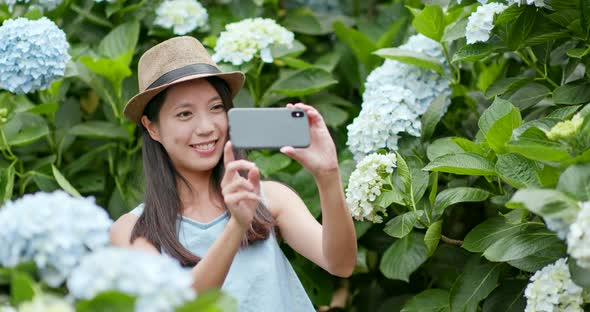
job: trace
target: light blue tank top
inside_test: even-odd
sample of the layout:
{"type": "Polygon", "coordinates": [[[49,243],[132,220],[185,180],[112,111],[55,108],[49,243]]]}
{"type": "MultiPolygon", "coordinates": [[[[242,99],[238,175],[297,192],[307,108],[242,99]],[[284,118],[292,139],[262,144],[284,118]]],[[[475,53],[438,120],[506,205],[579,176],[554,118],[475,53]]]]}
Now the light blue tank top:
{"type": "MultiPolygon", "coordinates": [[[[273,230],[267,240],[257,241],[244,248],[240,248],[235,257],[223,284],[222,289],[238,301],[238,311],[243,312],[255,311],[259,312],[306,311],[315,311],[313,306],[293,268],[280,248],[273,230]]],[[[194,254],[204,258],[209,248],[223,231],[229,219],[229,215],[227,211],[208,223],[202,223],[183,216],[179,216],[178,236],[180,243],[194,254]]],[[[141,204],[130,212],[139,217],[143,213],[144,206],[141,204]]]]}

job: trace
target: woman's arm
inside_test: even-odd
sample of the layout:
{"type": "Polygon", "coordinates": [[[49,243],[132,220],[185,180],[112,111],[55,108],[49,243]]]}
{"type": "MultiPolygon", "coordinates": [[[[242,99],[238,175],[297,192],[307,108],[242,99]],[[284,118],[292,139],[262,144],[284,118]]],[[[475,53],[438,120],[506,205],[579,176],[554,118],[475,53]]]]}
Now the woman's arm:
{"type": "Polygon", "coordinates": [[[289,244],[300,253],[324,268],[333,274],[341,276],[349,276],[352,272],[356,263],[357,245],[353,221],[346,203],[339,173],[339,167],[335,145],[321,115],[314,107],[300,103],[294,104],[287,104],[287,108],[293,108],[305,110],[308,116],[310,127],[310,145],[306,148],[295,148],[287,146],[281,148],[282,153],[296,160],[312,174],[318,187],[320,197],[322,213],[322,226],[312,217],[303,201],[295,192],[277,186],[277,191],[281,197],[274,200],[279,216],[279,226],[289,244]]]}
{"type": "MultiPolygon", "coordinates": [[[[215,242],[210,247],[205,257],[192,269],[193,283],[193,288],[198,292],[214,288],[221,288],[226,277],[234,257],[239,249],[245,230],[236,223],[231,216],[224,230],[215,242]]],[[[118,219],[112,226],[110,230],[110,239],[113,245],[125,248],[136,249],[160,254],[157,248],[143,237],[139,237],[132,243],[130,243],[131,232],[138,218],[137,216],[130,214],[125,214],[118,219]]]]}

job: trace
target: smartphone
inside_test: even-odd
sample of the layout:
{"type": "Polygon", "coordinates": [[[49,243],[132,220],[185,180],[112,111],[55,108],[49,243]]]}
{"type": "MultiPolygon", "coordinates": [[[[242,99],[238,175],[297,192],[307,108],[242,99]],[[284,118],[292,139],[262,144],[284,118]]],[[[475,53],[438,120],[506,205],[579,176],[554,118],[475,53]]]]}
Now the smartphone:
{"type": "Polygon", "coordinates": [[[309,146],[310,142],[310,137],[308,116],[305,111],[300,109],[280,108],[233,108],[228,111],[229,136],[233,146],[237,149],[272,149],[277,150],[284,146],[291,146],[297,148],[304,148],[309,146]]]}

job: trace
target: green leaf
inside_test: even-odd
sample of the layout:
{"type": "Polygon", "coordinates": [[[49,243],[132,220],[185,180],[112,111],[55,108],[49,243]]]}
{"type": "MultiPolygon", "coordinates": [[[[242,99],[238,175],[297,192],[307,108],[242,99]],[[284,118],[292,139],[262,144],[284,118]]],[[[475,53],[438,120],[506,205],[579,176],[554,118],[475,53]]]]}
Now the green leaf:
{"type": "Polygon", "coordinates": [[[114,311],[130,312],[134,311],[135,297],[120,292],[112,291],[106,291],[97,295],[93,298],[89,300],[82,300],[76,303],[76,311],[79,312],[116,312],[114,311]]]}
{"type": "Polygon", "coordinates": [[[135,48],[139,39],[140,25],[138,21],[130,21],[122,24],[113,29],[110,33],[105,36],[99,44],[98,51],[101,55],[111,59],[116,59],[124,55],[126,56],[121,60],[124,66],[129,66],[131,62],[135,48]]]}
{"type": "Polygon", "coordinates": [[[442,8],[437,4],[427,4],[422,11],[415,15],[412,24],[417,31],[422,34],[438,42],[440,41],[443,35],[445,27],[445,23],[444,14],[442,8]]]}
{"type": "Polygon", "coordinates": [[[12,273],[10,288],[11,300],[11,305],[17,306],[23,302],[32,300],[35,295],[35,284],[32,278],[28,274],[13,270],[12,273]]]}
{"type": "Polygon", "coordinates": [[[528,225],[524,223],[514,224],[507,223],[505,218],[499,216],[497,217],[493,217],[486,220],[482,223],[478,225],[468,233],[464,240],[463,248],[474,253],[483,252],[491,245],[503,237],[511,236],[522,231],[528,225]]]}
{"type": "Polygon", "coordinates": [[[571,256],[568,260],[569,269],[571,276],[572,280],[578,285],[586,289],[590,289],[590,269],[580,267],[577,263],[576,259],[571,256]]]}
{"type": "Polygon", "coordinates": [[[537,83],[532,82],[527,84],[520,88],[510,96],[509,101],[521,110],[527,109],[535,105],[545,98],[551,96],[551,90],[544,85],[537,83]]]}
{"type": "Polygon", "coordinates": [[[492,194],[487,191],[481,189],[469,187],[457,187],[447,189],[441,192],[437,195],[435,200],[433,212],[433,216],[440,216],[448,206],[463,202],[478,202],[486,200],[492,194]]]}
{"type": "Polygon", "coordinates": [[[207,290],[209,291],[202,292],[198,294],[197,298],[175,309],[175,312],[209,311],[214,312],[221,311],[225,312],[226,311],[237,311],[238,304],[236,300],[226,293],[222,291],[218,290],[207,290]]]}
{"type": "Polygon", "coordinates": [[[36,141],[49,134],[49,130],[47,125],[38,125],[40,126],[35,126],[24,129],[14,136],[8,138],[8,145],[13,146],[22,146],[30,144],[36,141]]]}
{"type": "Polygon", "coordinates": [[[331,73],[319,68],[307,68],[305,69],[298,70],[281,78],[271,86],[268,92],[277,93],[290,97],[299,97],[315,93],[332,85],[337,83],[337,81],[333,79],[331,73]]]}
{"type": "Polygon", "coordinates": [[[506,152],[505,145],[511,138],[513,130],[517,128],[521,125],[522,121],[519,110],[509,102],[500,98],[496,98],[492,105],[487,109],[484,112],[479,119],[478,124],[489,145],[496,153],[501,154],[506,152]]]}
{"type": "Polygon", "coordinates": [[[398,48],[383,48],[372,53],[388,59],[392,59],[404,63],[433,70],[442,76],[445,75],[443,67],[439,60],[426,54],[414,51],[411,51],[398,48]]]}
{"type": "Polygon", "coordinates": [[[412,178],[409,167],[403,157],[397,152],[395,152],[397,157],[397,167],[396,171],[397,175],[400,179],[401,180],[404,187],[405,193],[410,196],[411,196],[412,190],[412,178]]]}
{"type": "Polygon", "coordinates": [[[485,91],[485,98],[491,98],[504,94],[504,93],[509,92],[522,86],[529,82],[531,78],[527,77],[520,76],[516,77],[513,77],[500,79],[492,83],[485,91]]]}
{"type": "Polygon", "coordinates": [[[508,264],[523,271],[533,273],[541,269],[549,264],[553,263],[558,259],[566,256],[566,247],[561,241],[557,242],[557,241],[551,245],[545,246],[545,248],[536,252],[537,253],[512,261],[508,261],[508,264]]]}
{"type": "Polygon", "coordinates": [[[78,124],[71,128],[69,132],[70,135],[92,138],[113,139],[128,139],[128,134],[126,130],[120,126],[109,122],[101,121],[89,121],[84,123],[78,124]]]}
{"type": "Polygon", "coordinates": [[[400,312],[450,312],[449,301],[449,291],[444,289],[438,289],[434,288],[432,289],[428,289],[416,295],[406,302],[404,306],[400,312]]]}
{"type": "MultiPolygon", "coordinates": [[[[549,140],[541,129],[533,126],[527,129],[515,139],[513,139],[507,143],[506,148],[508,152],[513,152],[518,153],[532,160],[555,162],[565,161],[571,159],[571,157],[561,144],[549,140]]],[[[515,133],[520,130],[518,128],[515,133]]]]}
{"type": "Polygon", "coordinates": [[[574,165],[567,168],[561,175],[558,182],[557,188],[558,190],[567,194],[579,201],[582,202],[590,200],[590,164],[582,164],[578,165],[574,165]]]}
{"type": "Polygon", "coordinates": [[[525,310],[526,304],[526,300],[524,296],[524,291],[527,285],[527,280],[508,280],[502,282],[502,284],[491,293],[486,299],[484,303],[482,312],[494,312],[498,311],[509,312],[521,312],[525,310]]]}
{"type": "Polygon", "coordinates": [[[487,159],[479,155],[471,153],[458,153],[456,154],[448,154],[437,158],[430,162],[423,170],[452,173],[459,175],[480,175],[484,176],[489,175],[496,175],[494,164],[487,159]]]}
{"type": "Polygon", "coordinates": [[[422,132],[421,137],[423,141],[429,140],[434,132],[437,125],[441,119],[444,113],[444,109],[448,102],[448,98],[442,94],[438,96],[431,102],[426,111],[422,116],[421,120],[422,122],[422,132]]]}
{"type": "Polygon", "coordinates": [[[270,156],[266,156],[258,151],[254,151],[248,156],[252,161],[256,163],[261,173],[265,178],[289,166],[292,162],[291,158],[279,153],[275,153],[270,156]]]}
{"type": "Polygon", "coordinates": [[[553,99],[556,104],[565,104],[570,105],[585,104],[590,101],[590,85],[589,81],[584,83],[578,83],[563,85],[555,89],[553,93],[553,99]]]}
{"type": "Polygon", "coordinates": [[[455,143],[453,137],[444,137],[446,138],[441,138],[434,141],[428,145],[427,150],[427,156],[429,160],[433,160],[439,157],[450,154],[455,154],[465,152],[459,145],[455,143]]]}
{"type": "Polygon", "coordinates": [[[379,205],[381,207],[385,208],[389,207],[392,203],[395,203],[399,205],[405,206],[405,204],[403,196],[398,190],[394,189],[395,190],[388,191],[384,191],[379,195],[375,201],[375,203],[379,205]]]}
{"type": "Polygon", "coordinates": [[[433,255],[439,243],[441,237],[442,225],[443,220],[439,220],[430,225],[428,229],[425,234],[424,241],[428,249],[428,255],[429,257],[433,255]]]}
{"type": "Polygon", "coordinates": [[[39,104],[28,110],[28,112],[41,115],[50,115],[54,113],[58,110],[58,106],[59,107],[57,103],[45,103],[43,104],[39,104]]]}
{"type": "Polygon", "coordinates": [[[480,301],[484,299],[496,288],[502,264],[494,264],[490,263],[482,264],[475,264],[471,263],[465,267],[463,272],[457,279],[453,285],[450,292],[450,300],[451,312],[475,312],[480,301]]]}
{"type": "Polygon", "coordinates": [[[416,232],[412,232],[403,238],[396,241],[386,250],[381,260],[380,266],[380,270],[388,279],[400,280],[408,282],[411,274],[427,260],[428,256],[428,250],[423,239],[425,235],[416,232]]]}
{"type": "Polygon", "coordinates": [[[390,236],[398,238],[402,238],[409,234],[412,230],[414,225],[421,216],[423,215],[424,211],[420,210],[412,211],[399,215],[387,222],[383,230],[390,236]]]}
{"type": "Polygon", "coordinates": [[[454,22],[446,27],[443,34],[441,41],[445,42],[449,42],[465,37],[467,24],[468,22],[468,17],[464,17],[454,22]]]}
{"type": "Polygon", "coordinates": [[[579,208],[577,202],[559,191],[551,189],[541,189],[530,188],[526,189],[522,189],[517,191],[506,205],[507,208],[520,209],[524,208],[545,218],[562,218],[565,222],[570,224],[574,222],[579,208]]]}
{"type": "Polygon", "coordinates": [[[509,154],[498,155],[498,159],[496,163],[496,171],[502,179],[515,188],[532,187],[541,187],[541,182],[537,173],[537,166],[535,162],[518,154],[509,153],[509,154]]]}
{"type": "Polygon", "coordinates": [[[380,49],[383,48],[390,47],[394,43],[396,38],[400,36],[400,34],[406,29],[407,23],[407,17],[403,17],[398,19],[391,23],[387,30],[380,36],[376,44],[376,48],[380,49]]]}
{"type": "Polygon", "coordinates": [[[488,247],[482,255],[487,259],[496,262],[503,262],[520,259],[533,254],[546,248],[546,246],[560,242],[555,233],[549,231],[543,226],[536,227],[528,227],[525,231],[504,237],[498,240],[488,247]]]}
{"type": "Polygon", "coordinates": [[[80,57],[79,61],[94,72],[108,79],[115,90],[116,94],[120,96],[121,92],[121,84],[124,79],[132,75],[131,69],[125,63],[124,59],[131,56],[132,50],[128,53],[113,59],[101,58],[96,60],[89,56],[84,56],[80,57]]]}
{"type": "Polygon", "coordinates": [[[52,169],[53,175],[60,187],[68,193],[73,196],[77,197],[81,197],[80,193],[73,187],[70,183],[61,173],[53,164],[51,165],[52,169]]]}
{"type": "Polygon", "coordinates": [[[501,46],[488,42],[477,42],[472,44],[468,44],[459,49],[452,57],[452,63],[463,61],[472,62],[478,61],[482,59],[501,48],[501,46]]]}
{"type": "MultiPolygon", "coordinates": [[[[522,47],[527,39],[528,39],[531,32],[535,23],[537,16],[536,10],[538,9],[533,6],[522,6],[522,12],[515,21],[509,23],[505,28],[500,28],[507,30],[504,32],[506,45],[512,50],[516,50],[522,47]]],[[[496,25],[500,24],[501,22],[496,21],[496,25]]]]}
{"type": "Polygon", "coordinates": [[[380,61],[378,57],[371,53],[377,49],[375,44],[365,35],[359,31],[348,27],[339,21],[334,23],[333,28],[338,38],[349,47],[360,62],[364,65],[367,70],[370,70],[377,66],[380,61]]]}

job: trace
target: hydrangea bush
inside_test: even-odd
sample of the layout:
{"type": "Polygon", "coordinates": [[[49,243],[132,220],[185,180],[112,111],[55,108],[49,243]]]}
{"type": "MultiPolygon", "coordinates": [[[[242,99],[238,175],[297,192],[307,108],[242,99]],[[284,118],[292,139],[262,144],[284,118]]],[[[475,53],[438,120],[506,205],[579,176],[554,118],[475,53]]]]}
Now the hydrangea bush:
{"type": "Polygon", "coordinates": [[[70,59],[68,52],[69,46],[64,32],[52,21],[43,17],[38,20],[30,20],[23,18],[5,20],[0,28],[0,52],[3,56],[0,60],[0,88],[19,94],[27,93],[41,89],[47,89],[52,82],[64,75],[66,64],[70,59]]]}
{"type": "Polygon", "coordinates": [[[107,213],[100,207],[95,204],[93,199],[74,198],[62,191],[56,191],[52,193],[45,193],[41,192],[27,195],[13,202],[9,200],[0,211],[0,265],[7,267],[13,267],[23,262],[34,261],[38,268],[43,281],[55,288],[64,282],[66,278],[77,265],[83,256],[108,244],[108,231],[112,222],[107,213]]]}
{"type": "Polygon", "coordinates": [[[109,290],[114,290],[136,296],[135,311],[174,311],[174,308],[195,298],[196,294],[192,288],[193,281],[190,269],[183,269],[178,262],[170,257],[139,251],[110,247],[102,249],[83,258],[80,264],[72,273],[68,279],[67,284],[71,296],[76,299],[90,299],[102,292],[109,290]]]}

